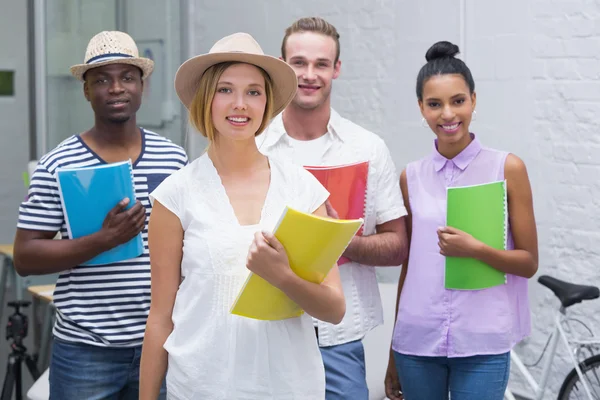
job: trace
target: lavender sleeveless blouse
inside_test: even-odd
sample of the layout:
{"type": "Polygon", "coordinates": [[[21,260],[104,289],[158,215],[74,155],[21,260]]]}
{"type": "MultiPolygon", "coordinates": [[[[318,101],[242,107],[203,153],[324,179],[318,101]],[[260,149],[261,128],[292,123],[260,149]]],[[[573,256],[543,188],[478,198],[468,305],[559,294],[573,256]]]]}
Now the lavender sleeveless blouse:
{"type": "MultiPolygon", "coordinates": [[[[403,354],[422,356],[463,357],[477,355],[505,353],[530,333],[530,318],[527,279],[509,274],[505,285],[474,291],[447,290],[444,286],[445,257],[439,254],[437,228],[445,225],[446,215],[446,187],[480,184],[504,179],[504,165],[508,153],[483,147],[473,134],[473,141],[458,155],[450,160],[438,153],[437,148],[426,158],[409,164],[406,169],[410,208],[412,213],[412,234],[408,270],[399,305],[398,314],[392,341],[392,349],[403,354]]],[[[507,242],[508,249],[515,248],[509,226],[507,242]]]]}

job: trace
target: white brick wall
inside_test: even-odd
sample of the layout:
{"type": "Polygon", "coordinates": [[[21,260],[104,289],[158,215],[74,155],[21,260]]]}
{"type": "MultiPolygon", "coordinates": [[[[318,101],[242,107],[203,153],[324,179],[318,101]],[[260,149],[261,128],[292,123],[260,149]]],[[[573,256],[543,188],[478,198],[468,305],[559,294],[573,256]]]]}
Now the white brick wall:
{"type": "MultiPolygon", "coordinates": [[[[284,30],[295,18],[318,14],[336,25],[341,35],[342,75],[334,84],[333,105],[339,112],[384,137],[399,169],[430,151],[433,134],[421,127],[414,89],[416,74],[423,63],[425,50],[437,40],[447,40],[462,45],[463,56],[473,73],[478,95],[477,118],[472,127],[486,145],[514,152],[526,162],[533,188],[540,247],[540,274],[551,274],[564,279],[600,284],[600,229],[599,197],[600,149],[600,23],[600,5],[594,0],[541,0],[490,2],[470,0],[399,2],[392,0],[362,1],[253,1],[229,0],[225,2],[190,0],[191,53],[205,53],[217,39],[237,31],[250,32],[267,53],[278,56],[284,30]]],[[[531,283],[533,334],[520,348],[525,362],[534,361],[542,350],[557,303],[552,294],[533,279],[531,283]]],[[[569,368],[564,363],[563,350],[551,376],[551,388],[546,397],[552,399],[569,368]]],[[[574,311],[591,317],[593,327],[600,331],[600,320],[594,313],[600,303],[575,307],[574,311]]],[[[397,276],[397,271],[388,270],[382,277],[389,280],[397,276]]],[[[191,154],[197,155],[205,144],[200,139],[191,154]]],[[[522,382],[515,378],[514,383],[522,391],[522,382]]],[[[539,378],[541,370],[533,369],[534,377],[539,378]]]]}
{"type": "MultiPolygon", "coordinates": [[[[596,285],[600,285],[600,249],[598,245],[600,237],[600,218],[598,212],[600,188],[598,177],[600,170],[600,139],[598,139],[600,107],[600,6],[598,2],[581,0],[573,1],[560,0],[556,1],[534,1],[530,3],[531,49],[530,53],[531,71],[530,86],[533,94],[532,133],[537,149],[530,150],[537,174],[533,175],[536,200],[536,210],[540,243],[540,274],[550,274],[562,279],[596,285]]],[[[551,328],[552,317],[558,303],[550,291],[532,282],[533,335],[523,344],[524,358],[533,361],[541,351],[551,328]]],[[[600,333],[599,303],[598,301],[572,307],[570,311],[600,333]]],[[[565,376],[571,368],[567,363],[568,354],[560,347],[560,352],[553,369],[548,396],[557,392],[565,376]]],[[[542,368],[536,368],[536,377],[540,376],[542,368]]]]}

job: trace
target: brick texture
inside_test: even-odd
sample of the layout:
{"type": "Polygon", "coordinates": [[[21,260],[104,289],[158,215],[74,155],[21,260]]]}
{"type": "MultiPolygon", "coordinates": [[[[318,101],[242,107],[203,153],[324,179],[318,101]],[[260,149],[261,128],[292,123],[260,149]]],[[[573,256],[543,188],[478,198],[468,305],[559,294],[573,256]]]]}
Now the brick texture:
{"type": "MultiPolygon", "coordinates": [[[[531,80],[529,84],[533,94],[533,137],[538,150],[530,152],[537,171],[535,188],[540,246],[540,274],[549,274],[558,278],[584,284],[600,285],[600,249],[598,245],[600,221],[598,214],[600,187],[597,177],[600,172],[600,139],[598,139],[600,103],[600,26],[598,22],[600,15],[600,4],[594,1],[576,0],[530,1],[531,80]]],[[[533,361],[539,356],[550,332],[558,302],[550,291],[538,285],[532,279],[532,294],[531,298],[533,329],[532,336],[517,349],[522,352],[524,361],[533,361]]],[[[570,368],[567,351],[560,344],[558,356],[553,365],[546,397],[554,398],[570,368]]],[[[574,306],[568,310],[571,315],[580,319],[596,332],[600,330],[599,301],[574,306]]],[[[572,326],[575,332],[582,335],[586,334],[586,330],[576,323],[572,326]]],[[[541,378],[541,365],[533,369],[534,377],[541,378]]]]}

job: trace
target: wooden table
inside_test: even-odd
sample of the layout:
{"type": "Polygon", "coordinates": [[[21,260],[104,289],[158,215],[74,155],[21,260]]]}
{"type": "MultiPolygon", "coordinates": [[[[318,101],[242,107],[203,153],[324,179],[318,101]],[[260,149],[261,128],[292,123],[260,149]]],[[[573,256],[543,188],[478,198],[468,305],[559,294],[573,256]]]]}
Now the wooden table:
{"type": "Polygon", "coordinates": [[[27,289],[34,299],[39,299],[45,302],[49,303],[53,302],[53,294],[56,285],[52,284],[42,285],[31,286],[27,289]]]}
{"type": "Polygon", "coordinates": [[[0,327],[4,322],[2,311],[6,302],[6,286],[9,279],[10,279],[15,295],[16,300],[23,300],[23,295],[21,285],[21,280],[14,268],[13,261],[13,244],[0,244],[0,319],[0,327]]]}
{"type": "Polygon", "coordinates": [[[11,244],[0,244],[0,254],[6,255],[7,256],[11,258],[13,257],[13,245],[11,244]]]}

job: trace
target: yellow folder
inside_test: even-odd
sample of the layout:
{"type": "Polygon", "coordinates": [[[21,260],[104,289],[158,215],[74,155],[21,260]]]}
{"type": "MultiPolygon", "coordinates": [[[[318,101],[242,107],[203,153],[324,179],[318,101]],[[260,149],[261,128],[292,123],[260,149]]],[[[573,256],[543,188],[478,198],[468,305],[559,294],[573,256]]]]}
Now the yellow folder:
{"type": "MultiPolygon", "coordinates": [[[[305,213],[286,207],[274,231],[274,235],[282,244],[286,250],[291,268],[299,277],[314,283],[321,283],[339,258],[363,223],[363,219],[347,220],[339,220],[317,216],[305,213]]],[[[231,314],[262,320],[279,320],[301,316],[304,311],[283,292],[266,281],[258,275],[251,273],[245,283],[231,309],[231,314]]]]}

